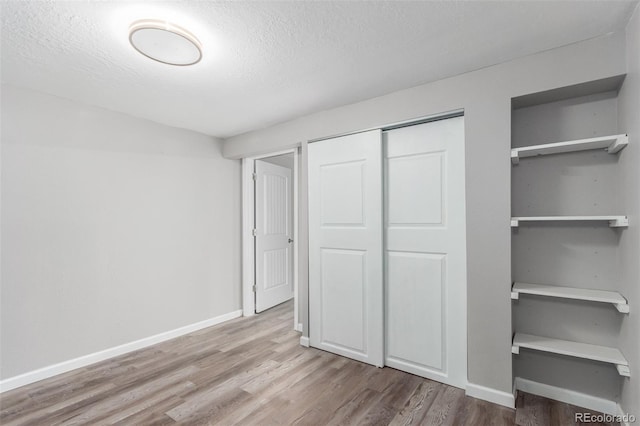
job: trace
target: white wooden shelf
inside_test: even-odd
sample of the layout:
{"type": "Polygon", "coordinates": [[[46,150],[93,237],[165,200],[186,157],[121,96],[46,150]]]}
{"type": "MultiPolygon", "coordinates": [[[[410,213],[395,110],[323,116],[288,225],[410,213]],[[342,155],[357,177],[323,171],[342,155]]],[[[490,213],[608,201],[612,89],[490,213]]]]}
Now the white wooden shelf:
{"type": "Polygon", "coordinates": [[[544,337],[520,333],[516,333],[513,340],[512,349],[512,354],[519,354],[520,349],[523,348],[553,353],[608,363],[615,365],[620,375],[630,377],[629,364],[623,355],[618,349],[609,347],[575,342],[544,337]]]}
{"type": "Polygon", "coordinates": [[[620,135],[616,135],[601,137],[568,141],[546,144],[511,149],[511,160],[513,164],[518,164],[520,158],[580,151],[599,149],[604,149],[610,154],[615,154],[628,145],[628,137],[625,133],[620,135]]]}
{"type": "Polygon", "coordinates": [[[620,313],[629,313],[629,307],[628,302],[620,293],[613,291],[597,290],[578,288],[557,286],[526,283],[515,282],[512,287],[511,298],[515,300],[519,299],[520,294],[525,294],[588,301],[595,302],[612,303],[620,313]]]}
{"type": "Polygon", "coordinates": [[[569,221],[573,222],[584,221],[608,221],[610,227],[627,227],[629,223],[627,216],[620,216],[613,215],[609,216],[543,216],[521,217],[511,217],[511,227],[518,227],[520,222],[554,222],[569,221]]]}

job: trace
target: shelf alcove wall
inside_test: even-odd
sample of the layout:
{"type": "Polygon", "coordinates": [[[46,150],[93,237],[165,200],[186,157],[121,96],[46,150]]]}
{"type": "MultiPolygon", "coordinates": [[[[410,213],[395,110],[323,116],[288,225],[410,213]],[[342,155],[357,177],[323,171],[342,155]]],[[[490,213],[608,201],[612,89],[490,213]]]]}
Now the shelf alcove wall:
{"type": "MultiPolygon", "coordinates": [[[[512,281],[615,291],[620,281],[619,262],[619,238],[625,228],[612,228],[606,222],[522,222],[512,232],[512,281]]],[[[535,157],[522,158],[512,168],[512,216],[593,216],[624,215],[625,204],[623,195],[616,191],[616,183],[620,177],[618,162],[624,151],[612,156],[601,149],[535,157]]],[[[596,85],[598,93],[584,93],[568,98],[560,91],[536,98],[541,102],[514,101],[512,116],[512,148],[619,134],[626,131],[618,128],[617,107],[617,90],[622,81],[610,81],[608,86],[596,85]]],[[[512,306],[514,332],[617,348],[623,315],[612,304],[523,294],[512,306]]],[[[612,401],[618,400],[623,379],[613,364],[524,349],[513,358],[514,376],[612,401]]]]}

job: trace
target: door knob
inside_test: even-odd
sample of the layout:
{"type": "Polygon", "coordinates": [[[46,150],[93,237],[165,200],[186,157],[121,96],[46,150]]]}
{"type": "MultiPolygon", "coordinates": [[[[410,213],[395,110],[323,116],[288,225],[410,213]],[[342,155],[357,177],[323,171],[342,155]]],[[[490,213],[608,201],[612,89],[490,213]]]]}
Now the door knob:
{"type": "Polygon", "coordinates": [[[292,243],[293,241],[293,239],[289,238],[288,239],[288,243],[292,243]]]}

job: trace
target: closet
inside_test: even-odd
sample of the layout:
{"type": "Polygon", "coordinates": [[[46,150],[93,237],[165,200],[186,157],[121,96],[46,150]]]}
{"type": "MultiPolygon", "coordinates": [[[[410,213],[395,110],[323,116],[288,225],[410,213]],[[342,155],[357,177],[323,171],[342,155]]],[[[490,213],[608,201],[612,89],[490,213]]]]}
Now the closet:
{"type": "Polygon", "coordinates": [[[310,344],[315,347],[381,367],[385,365],[462,388],[466,386],[466,270],[464,171],[464,118],[460,116],[418,124],[373,130],[311,143],[309,147],[309,230],[310,245],[309,296],[310,344]]]}

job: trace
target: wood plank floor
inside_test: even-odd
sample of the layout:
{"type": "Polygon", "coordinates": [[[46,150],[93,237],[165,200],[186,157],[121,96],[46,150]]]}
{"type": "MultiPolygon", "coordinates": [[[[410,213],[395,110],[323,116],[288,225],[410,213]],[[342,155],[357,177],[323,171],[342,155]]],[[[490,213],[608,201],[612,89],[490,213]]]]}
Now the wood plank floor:
{"type": "Polygon", "coordinates": [[[14,390],[0,395],[0,424],[5,425],[69,425],[92,424],[163,425],[167,424],[274,425],[567,425],[575,424],[574,413],[587,410],[529,395],[520,395],[517,411],[465,396],[464,391],[389,368],[380,369],[318,350],[299,347],[299,334],[292,330],[292,302],[288,302],[252,318],[241,318],[14,390]]]}

